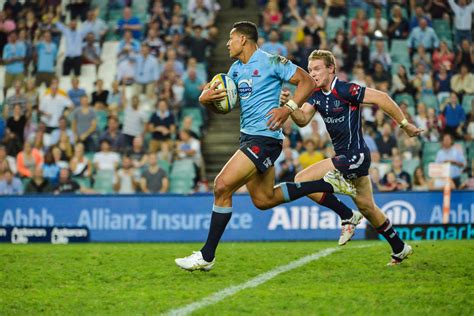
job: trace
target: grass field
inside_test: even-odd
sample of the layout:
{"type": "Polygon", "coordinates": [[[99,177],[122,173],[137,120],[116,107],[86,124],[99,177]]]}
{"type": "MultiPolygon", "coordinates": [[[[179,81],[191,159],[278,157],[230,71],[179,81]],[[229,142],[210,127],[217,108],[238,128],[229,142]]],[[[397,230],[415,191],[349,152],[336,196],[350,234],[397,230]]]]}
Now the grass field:
{"type": "MultiPolygon", "coordinates": [[[[0,245],[0,315],[72,314],[111,314],[132,315],[139,314],[156,315],[187,305],[230,286],[237,285],[275,268],[324,249],[337,247],[335,242],[278,242],[272,243],[223,243],[218,250],[217,262],[214,271],[191,273],[178,269],[172,260],[199,248],[199,244],[142,244],[0,245]]],[[[217,303],[194,311],[195,315],[235,315],[244,314],[267,315],[387,315],[474,315],[473,261],[474,257],[474,243],[470,241],[416,242],[414,256],[399,267],[386,267],[389,257],[389,246],[382,242],[352,242],[345,248],[295,269],[281,274],[257,287],[245,289],[217,303]],[[356,248],[367,244],[368,248],[356,248]]]]}

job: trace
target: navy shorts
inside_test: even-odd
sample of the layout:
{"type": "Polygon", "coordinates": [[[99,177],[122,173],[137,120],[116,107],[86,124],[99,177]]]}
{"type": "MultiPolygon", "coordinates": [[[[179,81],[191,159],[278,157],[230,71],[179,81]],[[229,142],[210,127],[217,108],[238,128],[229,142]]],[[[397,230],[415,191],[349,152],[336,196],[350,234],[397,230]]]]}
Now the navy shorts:
{"type": "Polygon", "coordinates": [[[245,155],[249,157],[256,167],[260,173],[264,173],[273,166],[275,161],[279,156],[282,150],[282,140],[269,137],[262,136],[248,135],[241,132],[240,139],[240,149],[245,155]]]}
{"type": "Polygon", "coordinates": [[[335,167],[338,170],[343,174],[345,178],[350,179],[355,179],[364,176],[368,176],[371,162],[370,150],[366,150],[352,150],[348,151],[343,154],[336,155],[332,160],[335,167]]]}

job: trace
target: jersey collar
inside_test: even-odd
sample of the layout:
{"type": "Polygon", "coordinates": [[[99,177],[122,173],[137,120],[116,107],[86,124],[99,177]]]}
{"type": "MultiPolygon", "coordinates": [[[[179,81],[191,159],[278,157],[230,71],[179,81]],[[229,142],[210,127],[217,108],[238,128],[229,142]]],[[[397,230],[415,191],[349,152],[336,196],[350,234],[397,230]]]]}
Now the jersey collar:
{"type": "Polygon", "coordinates": [[[331,93],[335,86],[337,80],[338,80],[337,76],[336,75],[333,79],[333,80],[330,87],[330,91],[329,92],[325,92],[322,88],[321,91],[324,95],[328,95],[331,94],[331,93]]]}

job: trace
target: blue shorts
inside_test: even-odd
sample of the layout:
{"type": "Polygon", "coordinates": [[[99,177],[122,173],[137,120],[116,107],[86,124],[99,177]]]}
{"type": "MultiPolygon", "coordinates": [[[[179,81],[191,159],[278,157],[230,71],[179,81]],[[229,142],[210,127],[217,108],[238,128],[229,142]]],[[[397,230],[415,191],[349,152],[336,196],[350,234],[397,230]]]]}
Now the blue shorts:
{"type": "Polygon", "coordinates": [[[335,156],[332,161],[336,169],[342,173],[346,179],[355,179],[364,176],[368,176],[371,162],[370,150],[366,149],[363,150],[350,150],[342,154],[340,153],[335,156]]]}
{"type": "Polygon", "coordinates": [[[240,150],[253,162],[257,169],[260,173],[264,173],[273,166],[275,161],[279,156],[282,150],[282,140],[264,136],[248,135],[241,132],[240,139],[240,150]]]}

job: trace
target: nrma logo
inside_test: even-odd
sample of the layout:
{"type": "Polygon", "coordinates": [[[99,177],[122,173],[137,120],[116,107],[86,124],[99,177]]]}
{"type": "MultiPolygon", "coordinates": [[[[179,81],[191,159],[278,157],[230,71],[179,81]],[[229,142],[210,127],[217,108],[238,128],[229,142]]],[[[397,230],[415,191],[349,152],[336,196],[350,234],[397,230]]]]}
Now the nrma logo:
{"type": "Polygon", "coordinates": [[[252,81],[251,79],[249,80],[242,80],[238,82],[238,92],[239,96],[241,99],[245,99],[249,98],[252,93],[252,81]]]}
{"type": "Polygon", "coordinates": [[[388,203],[384,205],[381,209],[386,215],[390,220],[393,224],[397,225],[402,224],[414,224],[416,219],[416,212],[413,206],[409,203],[405,201],[401,200],[396,200],[388,203]]]}

